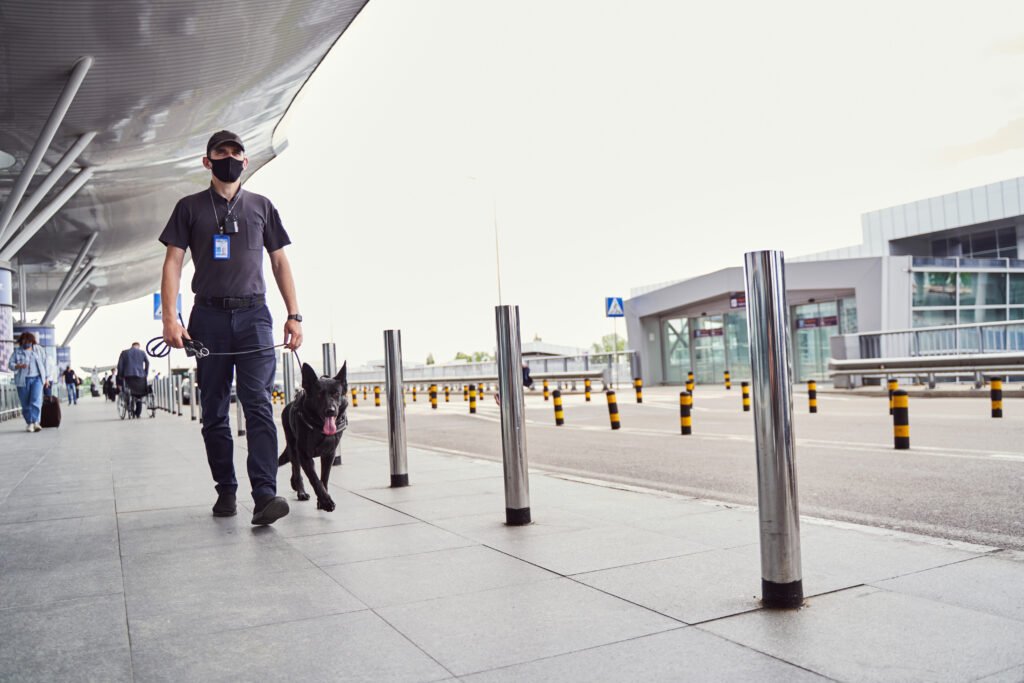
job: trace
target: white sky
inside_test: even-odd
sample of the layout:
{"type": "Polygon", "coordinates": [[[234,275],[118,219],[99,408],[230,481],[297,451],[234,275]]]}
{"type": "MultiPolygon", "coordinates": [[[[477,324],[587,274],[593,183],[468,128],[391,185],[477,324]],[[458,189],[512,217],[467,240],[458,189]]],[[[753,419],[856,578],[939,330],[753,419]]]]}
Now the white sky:
{"type": "MultiPolygon", "coordinates": [[[[687,277],[742,263],[743,251],[773,247],[794,255],[860,243],[860,213],[1024,174],[1024,4],[1018,0],[962,1],[914,0],[844,3],[804,0],[709,2],[561,0],[372,0],[306,87],[287,124],[290,147],[246,186],[273,199],[294,241],[287,251],[295,269],[306,337],[303,358],[319,366],[320,343],[333,339],[352,364],[383,357],[382,330],[402,329],[405,363],[451,359],[457,351],[493,350],[496,292],[493,201],[498,207],[503,302],[520,305],[524,342],[538,334],[547,342],[583,347],[612,331],[602,309],[604,296],[627,296],[632,286],[687,277]]],[[[112,362],[121,347],[160,334],[148,298],[100,310],[71,346],[74,365],[112,362]]],[[[268,272],[269,291],[279,335],[285,312],[268,272]]],[[[59,340],[74,320],[75,310],[57,318],[59,340]]]]}

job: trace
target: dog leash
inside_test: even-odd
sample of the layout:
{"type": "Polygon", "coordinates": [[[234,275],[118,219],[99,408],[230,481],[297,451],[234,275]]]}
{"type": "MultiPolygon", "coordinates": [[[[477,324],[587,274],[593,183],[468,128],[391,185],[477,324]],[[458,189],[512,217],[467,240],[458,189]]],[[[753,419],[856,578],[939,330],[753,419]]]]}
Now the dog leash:
{"type": "MultiPolygon", "coordinates": [[[[286,343],[232,352],[213,352],[200,341],[195,339],[185,339],[183,347],[188,357],[193,357],[200,359],[212,356],[235,356],[248,354],[285,347],[286,343]]],[[[161,336],[153,338],[147,342],[146,351],[150,357],[159,358],[167,357],[170,353],[172,348],[161,336]]],[[[301,368],[302,364],[296,350],[292,350],[301,368]]],[[[183,328],[184,323],[179,313],[178,318],[183,328]]]]}

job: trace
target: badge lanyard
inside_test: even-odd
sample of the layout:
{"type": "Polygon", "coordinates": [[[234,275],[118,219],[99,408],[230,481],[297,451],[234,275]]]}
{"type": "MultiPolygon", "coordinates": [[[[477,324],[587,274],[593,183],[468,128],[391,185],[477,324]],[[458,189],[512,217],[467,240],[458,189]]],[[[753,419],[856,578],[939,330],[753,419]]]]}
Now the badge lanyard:
{"type": "Polygon", "coordinates": [[[237,220],[234,216],[235,207],[240,201],[242,193],[241,187],[232,202],[229,202],[225,218],[221,222],[212,194],[212,188],[209,188],[209,194],[212,208],[214,212],[219,231],[213,238],[213,260],[230,260],[230,241],[229,237],[225,232],[225,225],[230,219],[232,228],[229,234],[238,234],[238,229],[237,220]]]}

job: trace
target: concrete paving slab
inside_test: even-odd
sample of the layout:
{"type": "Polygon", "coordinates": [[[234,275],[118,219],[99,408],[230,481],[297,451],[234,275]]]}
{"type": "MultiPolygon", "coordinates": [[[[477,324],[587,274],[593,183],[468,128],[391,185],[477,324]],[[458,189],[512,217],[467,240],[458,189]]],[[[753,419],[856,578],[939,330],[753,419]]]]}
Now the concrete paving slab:
{"type": "MultiPolygon", "coordinates": [[[[350,493],[340,488],[332,487],[330,492],[337,507],[332,513],[317,509],[315,495],[308,501],[297,501],[294,492],[279,491],[288,499],[290,510],[285,524],[274,525],[274,533],[286,538],[397,525],[412,523],[416,521],[407,515],[350,493]]],[[[250,516],[253,505],[252,501],[241,501],[240,506],[246,509],[250,516]]],[[[311,490],[307,485],[307,492],[311,490]]]]}
{"type": "Polygon", "coordinates": [[[364,603],[373,608],[407,604],[444,597],[478,592],[501,587],[554,579],[559,576],[480,545],[460,548],[326,567],[324,571],[364,603]]]}
{"type": "Polygon", "coordinates": [[[463,677],[465,683],[518,683],[523,680],[538,683],[561,683],[568,681],[606,682],[610,683],[629,680],[657,683],[724,681],[735,683],[751,682],[808,683],[828,679],[697,629],[684,627],[666,632],[552,657],[463,677]]]}
{"type": "Polygon", "coordinates": [[[82,517],[103,516],[113,516],[115,505],[113,498],[108,500],[63,504],[51,504],[44,507],[29,505],[25,505],[9,507],[5,505],[0,507],[0,525],[40,521],[74,519],[82,517]]]}
{"type": "Polygon", "coordinates": [[[677,627],[678,622],[565,579],[556,579],[377,610],[384,619],[457,676],[528,661],[654,633],[677,627]]]}
{"type": "Polygon", "coordinates": [[[647,530],[699,543],[713,548],[724,549],[759,543],[759,525],[756,510],[705,505],[702,513],[690,515],[674,515],[648,518],[637,520],[633,525],[647,530]]]}
{"type": "Polygon", "coordinates": [[[156,553],[258,541],[261,534],[273,533],[266,529],[254,528],[250,523],[251,517],[241,511],[235,517],[214,517],[211,510],[212,502],[207,505],[164,509],[124,512],[118,515],[121,554],[125,556],[149,553],[156,553]]]}
{"type": "Polygon", "coordinates": [[[617,525],[600,519],[583,517],[557,508],[550,508],[534,512],[533,523],[519,527],[506,526],[504,511],[492,511],[482,514],[443,519],[436,522],[436,526],[485,544],[494,545],[514,542],[518,539],[534,536],[608,527],[617,525]]]}
{"type": "MultiPolygon", "coordinates": [[[[0,608],[0,680],[8,681],[35,680],[62,680],[45,676],[72,673],[80,666],[86,671],[101,672],[110,671],[112,680],[123,679],[124,665],[129,644],[124,615],[124,601],[120,594],[69,600],[40,606],[0,608]]],[[[72,676],[63,680],[88,680],[72,676]]]]}
{"type": "Polygon", "coordinates": [[[1003,671],[1024,663],[1024,623],[915,597],[868,587],[859,587],[810,599],[804,609],[783,611],[761,610],[708,623],[698,627],[738,643],[835,679],[845,681],[964,681],[1003,671]]]}
{"type": "Polygon", "coordinates": [[[998,556],[984,556],[953,564],[914,573],[894,579],[876,582],[872,584],[883,589],[926,598],[1024,622],[1024,560],[1003,559],[998,556]]]}
{"type": "Polygon", "coordinates": [[[386,504],[416,500],[423,500],[484,494],[503,494],[504,488],[503,478],[499,475],[459,481],[444,481],[432,483],[415,484],[407,487],[392,488],[381,485],[377,487],[358,489],[354,490],[360,495],[372,500],[386,504]]]}
{"type": "Polygon", "coordinates": [[[554,572],[564,575],[569,575],[708,551],[709,547],[693,542],[624,526],[609,526],[577,531],[527,536],[513,536],[503,539],[492,539],[488,544],[495,548],[554,572]]]}
{"type": "Polygon", "coordinates": [[[319,567],[369,560],[386,558],[474,545],[472,541],[424,523],[413,523],[392,526],[299,537],[290,540],[291,544],[319,567]]]}
{"type": "Polygon", "coordinates": [[[183,681],[223,682],[277,680],[304,681],[436,681],[450,678],[450,673],[412,644],[375,614],[363,611],[222,632],[209,635],[166,638],[133,648],[135,681],[179,683],[183,681]]]}

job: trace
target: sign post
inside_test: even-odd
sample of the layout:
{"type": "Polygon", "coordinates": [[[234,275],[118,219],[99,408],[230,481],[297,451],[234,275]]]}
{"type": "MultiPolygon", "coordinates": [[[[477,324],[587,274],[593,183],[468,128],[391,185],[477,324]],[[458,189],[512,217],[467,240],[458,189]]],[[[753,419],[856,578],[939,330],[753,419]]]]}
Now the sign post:
{"type": "MultiPolygon", "coordinates": [[[[157,321],[162,320],[161,294],[158,292],[153,294],[153,311],[154,309],[153,319],[157,321]]],[[[179,316],[182,314],[182,296],[180,291],[177,296],[176,305],[176,309],[179,316]]]]}
{"type": "Polygon", "coordinates": [[[606,297],[605,309],[606,317],[612,318],[613,322],[613,343],[612,366],[612,388],[616,388],[616,380],[618,357],[617,318],[624,317],[624,306],[622,297],[606,297]]]}

